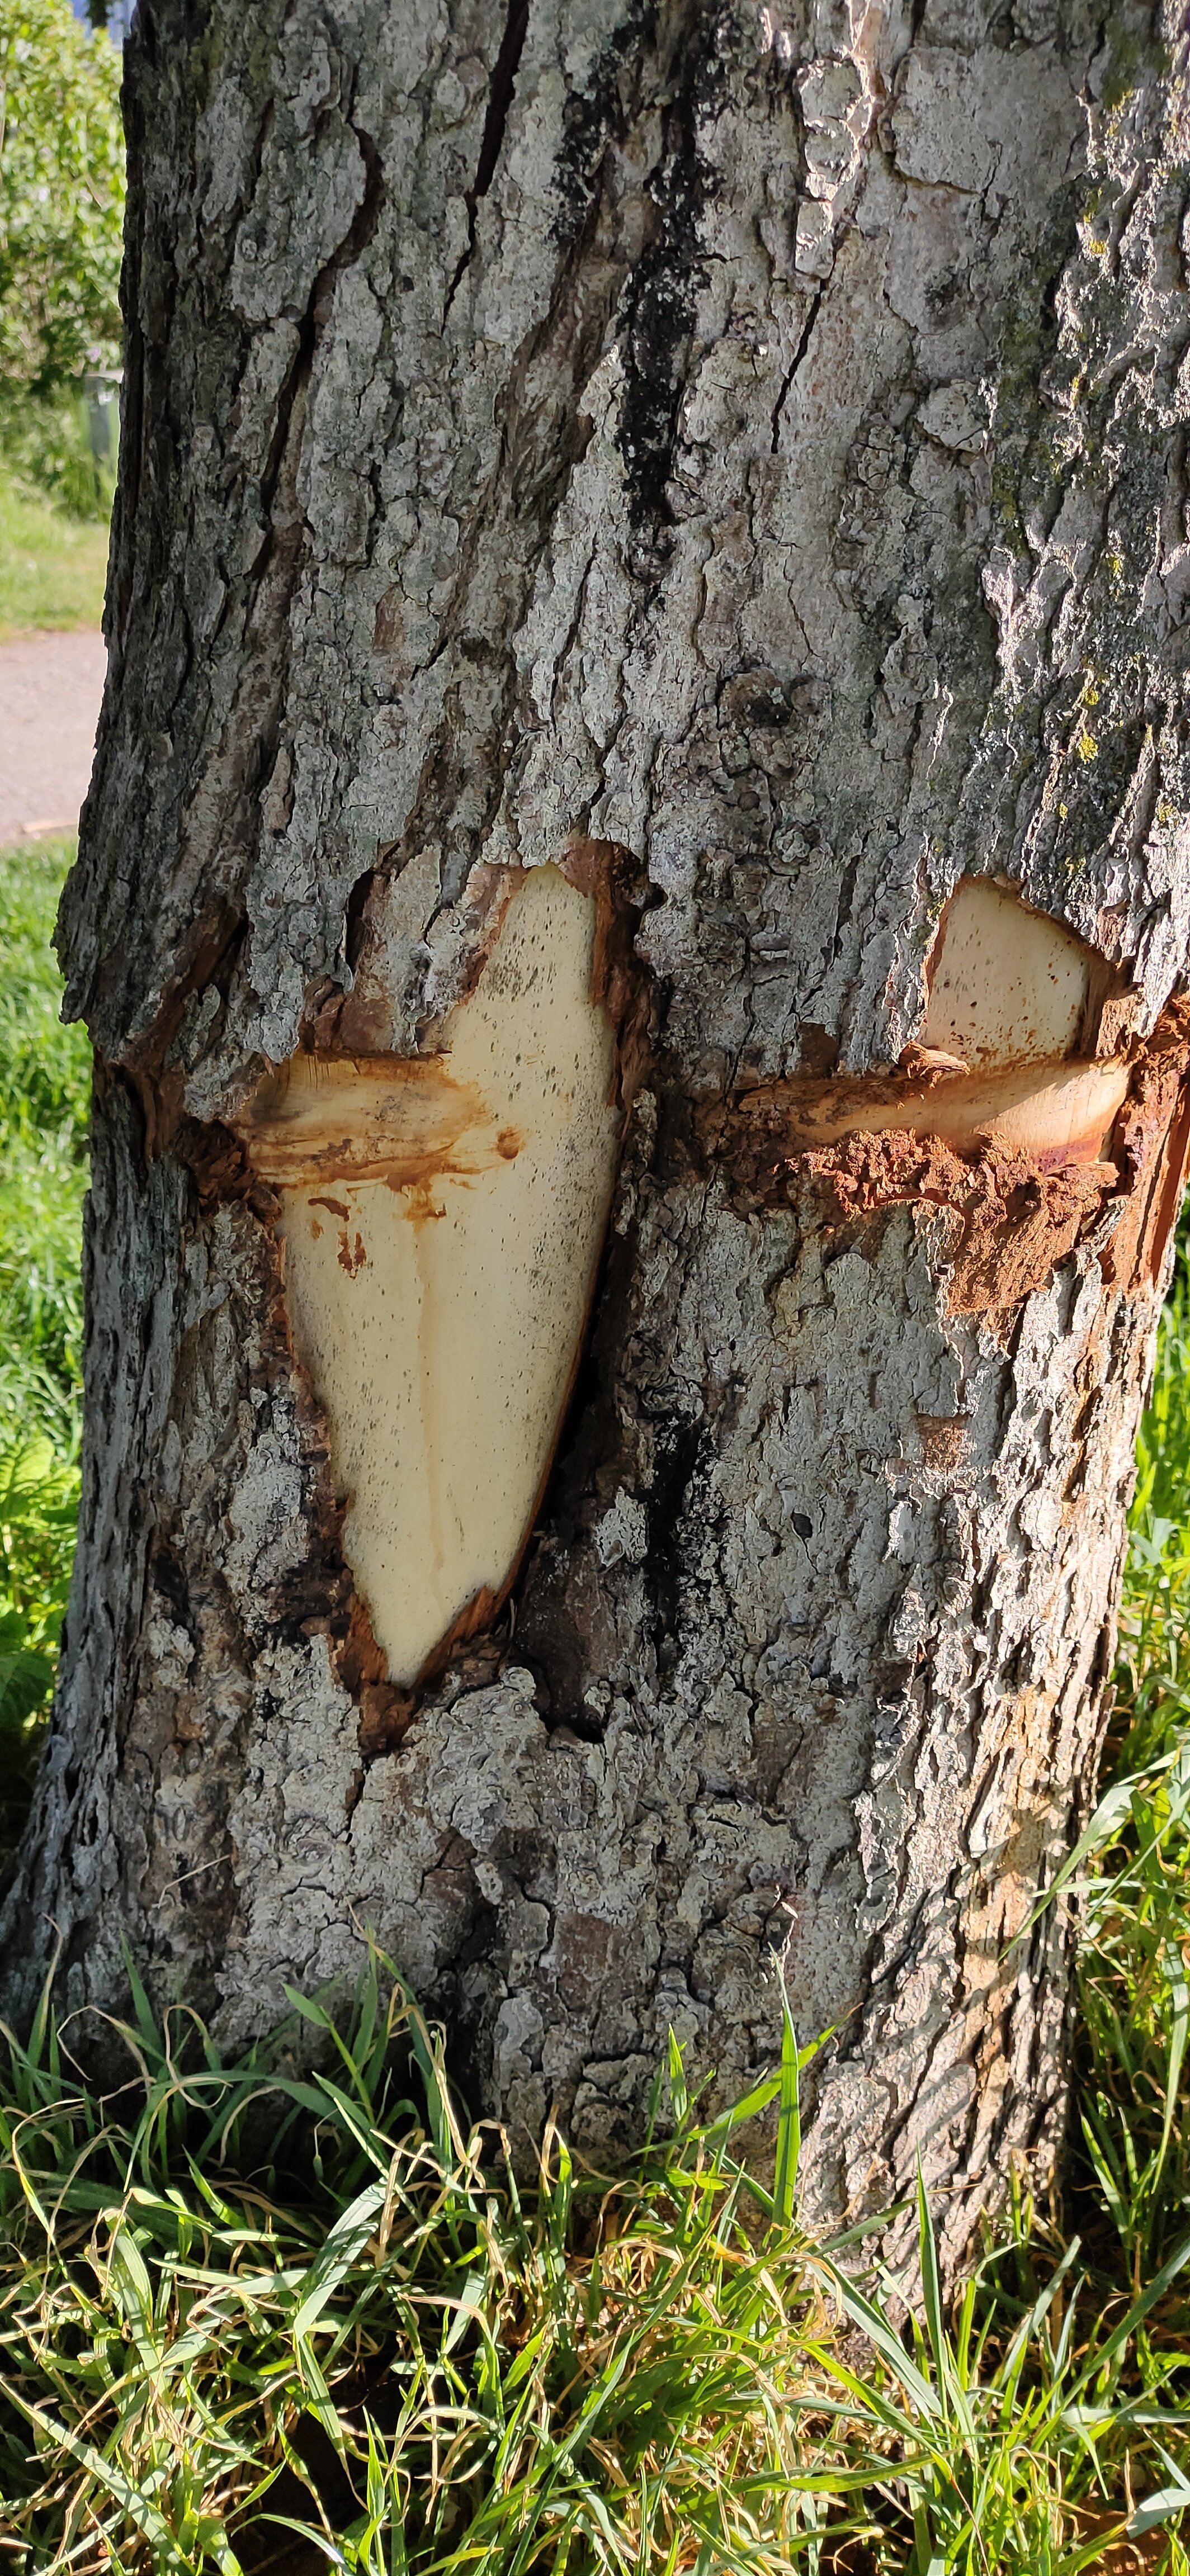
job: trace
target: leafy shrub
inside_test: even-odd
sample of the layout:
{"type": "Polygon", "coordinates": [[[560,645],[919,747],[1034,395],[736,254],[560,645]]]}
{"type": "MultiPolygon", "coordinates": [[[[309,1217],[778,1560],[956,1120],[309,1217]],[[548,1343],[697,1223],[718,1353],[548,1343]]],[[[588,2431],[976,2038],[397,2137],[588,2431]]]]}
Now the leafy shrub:
{"type": "Polygon", "coordinates": [[[18,501],[22,494],[45,495],[67,520],[108,524],[115,485],[115,440],[108,460],[97,459],[92,450],[86,403],[78,387],[63,386],[44,393],[18,392],[0,386],[0,458],[6,479],[18,501]]]}
{"type": "Polygon", "coordinates": [[[124,155],[119,113],[120,60],[109,40],[80,26],[66,0],[0,0],[0,376],[8,384],[44,393],[78,380],[86,369],[118,366],[120,335],[118,292],[124,195],[124,155]]]}
{"type": "Polygon", "coordinates": [[[109,374],[119,366],[121,331],[118,301],[125,181],[119,103],[120,59],[109,39],[78,24],[66,0],[0,0],[0,448],[9,471],[49,493],[78,517],[104,518],[110,509],[112,470],[93,457],[82,383],[88,370],[109,374]]]}

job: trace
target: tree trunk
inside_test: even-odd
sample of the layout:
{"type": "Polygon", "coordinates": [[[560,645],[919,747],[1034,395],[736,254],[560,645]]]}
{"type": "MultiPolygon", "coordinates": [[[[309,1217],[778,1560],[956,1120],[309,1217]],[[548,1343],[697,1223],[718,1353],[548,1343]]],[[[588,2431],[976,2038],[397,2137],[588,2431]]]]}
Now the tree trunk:
{"type": "Polygon", "coordinates": [[[72,2003],[119,1996],[125,1938],[161,1994],[179,1985],[233,2041],[276,2016],[285,1986],[353,1976],[370,1929],[449,2028],[475,2098],[534,2131],[552,2106],[587,2150],[634,2140],[670,2026],[727,2098],[773,2059],[780,1955],[800,2033],[836,2032],[812,2072],[804,2157],[810,2208],[861,2215],[903,2193],[919,2153],[944,2202],[951,2262],[1019,2152],[1046,2166],[1061,2118],[1068,1933],[1053,1909],[1011,1947],[1089,1807],[1105,1713],[1131,1456],[1184,1156],[1188,638],[1184,53],[1171,19],[1056,0],[659,6],[612,0],[142,0],[125,84],[131,155],[125,419],[108,614],[112,670],[80,857],[62,908],[69,1005],[96,1043],[84,1518],[53,1737],[6,1929],[9,1996],[24,2009],[55,1940],[72,2003]]]}

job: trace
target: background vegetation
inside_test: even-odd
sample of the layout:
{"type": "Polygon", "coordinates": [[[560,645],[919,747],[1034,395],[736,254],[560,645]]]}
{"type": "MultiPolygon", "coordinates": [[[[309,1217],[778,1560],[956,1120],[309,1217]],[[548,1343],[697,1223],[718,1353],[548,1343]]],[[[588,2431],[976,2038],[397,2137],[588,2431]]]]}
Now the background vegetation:
{"type": "Polygon", "coordinates": [[[66,0],[0,0],[0,635],[25,627],[99,624],[115,453],[114,396],[120,354],[119,282],[124,196],[124,155],[119,113],[120,55],[109,39],[77,22],[66,0]],[[91,420],[108,445],[105,457],[94,454],[91,420]]]}
{"type": "Polygon", "coordinates": [[[77,380],[86,369],[118,366],[120,332],[118,293],[125,186],[123,141],[119,118],[120,57],[111,43],[77,22],[66,0],[3,0],[0,12],[0,371],[5,383],[41,394],[77,380]]]}
{"type": "Polygon", "coordinates": [[[14,472],[0,448],[0,643],[21,632],[36,629],[97,628],[101,623],[109,532],[105,519],[80,519],[14,472]]]}
{"type": "Polygon", "coordinates": [[[70,843],[37,844],[0,859],[0,951],[6,968],[0,984],[0,1861],[24,1817],[38,1719],[50,1688],[70,1569],[78,1494],[81,1309],[80,1252],[90,1074],[86,1032],[59,1024],[61,981],[49,942],[70,843]]]}
{"type": "MultiPolygon", "coordinates": [[[[532,2189],[515,2180],[497,2132],[468,2123],[434,2037],[376,1957],[351,2012],[294,1994],[292,2022],[238,2065],[225,2066],[193,2013],[157,2022],[141,1994],[109,2093],[85,2081],[48,2001],[27,2047],[0,2035],[0,2548],[20,2575],[309,2576],[327,2565],[369,2576],[698,2576],[804,2568],[840,2576],[1059,2576],[1143,2568],[1190,2576],[1178,2528],[1190,2495],[1190,2135],[1184,2080],[1190,1953],[1190,1285],[1183,1257],[1162,1324],[1153,1402],[1142,1433],[1109,1788],[1063,1882],[1081,1925],[1076,2104],[1059,2200],[1038,2211],[1021,2185],[952,2314],[938,2297],[929,2209],[918,2207],[918,2277],[896,2285],[866,2266],[863,2241],[810,2242],[797,2217],[799,2043],[788,2026],[783,2065],[734,2118],[703,2126],[677,2050],[658,2077],[656,2143],[623,2173],[582,2173],[552,2139],[532,2189]],[[750,2118],[766,2105],[780,2120],[774,2188],[763,2190],[739,2160],[750,2118]]],[[[0,932],[10,963],[0,1007],[0,1742],[10,1840],[25,1806],[64,1600],[78,1483],[79,1233],[87,1091],[86,1041],[58,1025],[49,935],[66,844],[0,859],[0,932]]]]}

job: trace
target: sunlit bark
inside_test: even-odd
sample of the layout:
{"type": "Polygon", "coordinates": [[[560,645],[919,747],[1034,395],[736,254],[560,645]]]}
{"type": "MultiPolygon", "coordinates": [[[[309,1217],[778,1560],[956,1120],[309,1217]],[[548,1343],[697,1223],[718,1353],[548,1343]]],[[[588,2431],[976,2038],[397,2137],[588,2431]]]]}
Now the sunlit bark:
{"type": "MultiPolygon", "coordinates": [[[[1046,2165],[1061,2117],[1068,1930],[1054,1912],[1013,1943],[1093,1796],[1135,1430],[1182,1160],[1187,871],[1184,61],[1155,18],[1067,1],[637,8],[625,0],[276,0],[143,0],[127,71],[132,173],[125,429],[110,599],[111,687],[63,937],[69,996],[97,1045],[84,1527],[54,1737],[8,1928],[9,1995],[25,1999],[56,1936],[73,2000],[119,1995],[124,1937],[159,1990],[178,1982],[233,2037],[274,2016],[285,1984],[352,1976],[369,1926],[449,2028],[475,2096],[532,2130],[553,2106],[587,2147],[632,2140],[670,2026],[728,2094],[772,2059],[779,1952],[801,2032],[837,2031],[811,2074],[805,2132],[809,2205],[856,2214],[886,2206],[925,2161],[953,2258],[1018,2150],[1046,2165]],[[517,1502],[462,1618],[454,1595],[392,1649],[351,1475],[411,1329],[412,1289],[359,1335],[318,1322],[266,1141],[276,1103],[340,1084],[348,1164],[379,1098],[429,1100],[484,993],[496,898],[544,866],[599,920],[581,1012],[602,1013],[613,1203],[577,1381],[527,1554],[517,1502]]],[[[597,1151],[531,1206],[553,1269],[541,1295],[474,1255],[473,1208],[432,1311],[480,1318],[432,1336],[422,1450],[481,1340],[497,1376],[525,1313],[558,1316],[558,1348],[516,1437],[548,1459],[586,1308],[607,1183],[597,1151]]],[[[373,1256],[358,1206],[327,1220],[395,1276],[447,1170],[389,1163],[373,1256]]],[[[507,1052],[474,1077],[493,1135],[512,1128],[507,1052]]],[[[402,1429],[366,1507],[420,1471],[402,1429]]],[[[475,1442],[499,1439],[499,1388],[486,1384],[475,1442]]]]}

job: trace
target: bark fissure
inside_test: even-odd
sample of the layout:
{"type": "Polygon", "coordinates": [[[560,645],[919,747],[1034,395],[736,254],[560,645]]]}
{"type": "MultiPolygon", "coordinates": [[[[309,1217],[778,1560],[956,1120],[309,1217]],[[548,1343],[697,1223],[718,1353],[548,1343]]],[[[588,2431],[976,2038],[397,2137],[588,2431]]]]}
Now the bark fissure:
{"type": "Polygon", "coordinates": [[[775,456],[779,454],[781,423],[787,402],[808,352],[821,305],[823,289],[811,301],[788,367],[784,376],[772,414],[771,453],[775,456]]]}
{"type": "Polygon", "coordinates": [[[515,93],[516,79],[528,27],[530,0],[509,0],[507,17],[491,77],[486,114],[474,181],[466,193],[468,232],[466,248],[460,256],[447,293],[444,315],[449,313],[463,275],[474,253],[477,208],[491,185],[501,153],[507,121],[515,93]]]}
{"type": "Polygon", "coordinates": [[[710,177],[700,149],[700,126],[720,86],[714,39],[723,14],[713,0],[702,0],[695,10],[673,12],[673,63],[661,94],[665,133],[664,151],[647,184],[653,231],[634,264],[621,310],[626,379],[618,414],[617,439],[625,467],[631,519],[642,533],[663,528],[671,513],[666,488],[673,461],[697,291],[705,280],[699,219],[710,177]]]}

